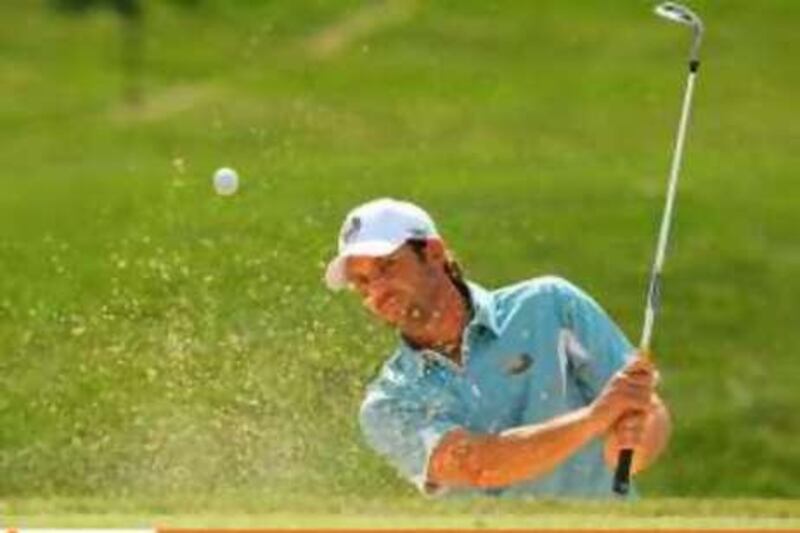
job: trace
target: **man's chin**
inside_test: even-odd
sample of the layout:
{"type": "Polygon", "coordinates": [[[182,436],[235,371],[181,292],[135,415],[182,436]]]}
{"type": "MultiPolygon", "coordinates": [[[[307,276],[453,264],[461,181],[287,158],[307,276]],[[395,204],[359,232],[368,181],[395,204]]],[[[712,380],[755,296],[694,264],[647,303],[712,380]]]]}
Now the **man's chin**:
{"type": "Polygon", "coordinates": [[[417,311],[417,312],[406,312],[399,321],[398,326],[403,328],[417,331],[421,331],[427,329],[431,326],[430,316],[426,314],[417,311]]]}
{"type": "Polygon", "coordinates": [[[389,326],[397,328],[401,328],[405,322],[403,314],[389,314],[375,313],[379,321],[389,326]]]}
{"type": "Polygon", "coordinates": [[[387,326],[394,328],[402,328],[402,326],[399,320],[386,317],[383,316],[379,316],[379,321],[387,326]]]}

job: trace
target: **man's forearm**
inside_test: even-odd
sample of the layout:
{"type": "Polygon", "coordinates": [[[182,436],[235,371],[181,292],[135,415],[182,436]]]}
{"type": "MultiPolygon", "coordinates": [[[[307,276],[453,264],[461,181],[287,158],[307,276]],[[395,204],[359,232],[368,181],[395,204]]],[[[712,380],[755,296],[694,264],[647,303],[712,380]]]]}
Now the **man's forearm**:
{"type": "Polygon", "coordinates": [[[456,430],[445,436],[434,451],[429,465],[429,476],[433,482],[450,486],[500,487],[535,478],[552,470],[589,441],[600,434],[604,429],[590,413],[590,407],[585,407],[558,417],[544,423],[513,428],[496,435],[472,434],[464,430],[456,430]]]}

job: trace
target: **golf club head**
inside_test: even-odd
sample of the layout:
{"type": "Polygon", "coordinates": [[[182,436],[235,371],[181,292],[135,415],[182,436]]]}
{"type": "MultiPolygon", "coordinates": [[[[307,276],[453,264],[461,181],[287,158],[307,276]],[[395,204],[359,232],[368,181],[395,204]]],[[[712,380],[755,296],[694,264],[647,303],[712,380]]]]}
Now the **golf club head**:
{"type": "Polygon", "coordinates": [[[693,27],[702,26],[702,24],[698,16],[686,7],[674,2],[665,2],[656,6],[654,10],[657,15],[672,21],[688,25],[693,27]]]}
{"type": "Polygon", "coordinates": [[[659,16],[668,20],[692,27],[694,37],[690,57],[690,62],[699,63],[699,49],[704,29],[701,18],[688,8],[675,2],[668,1],[660,4],[655,7],[654,12],[659,16]]]}

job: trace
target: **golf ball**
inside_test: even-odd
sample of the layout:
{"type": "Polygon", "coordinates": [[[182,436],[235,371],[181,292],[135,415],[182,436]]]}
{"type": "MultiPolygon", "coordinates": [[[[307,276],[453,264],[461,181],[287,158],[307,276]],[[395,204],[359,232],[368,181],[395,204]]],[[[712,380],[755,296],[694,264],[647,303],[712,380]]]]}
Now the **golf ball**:
{"type": "Polygon", "coordinates": [[[235,194],[237,192],[239,184],[239,177],[236,171],[230,168],[224,167],[219,169],[214,173],[213,180],[213,184],[214,188],[219,195],[227,196],[235,194]]]}

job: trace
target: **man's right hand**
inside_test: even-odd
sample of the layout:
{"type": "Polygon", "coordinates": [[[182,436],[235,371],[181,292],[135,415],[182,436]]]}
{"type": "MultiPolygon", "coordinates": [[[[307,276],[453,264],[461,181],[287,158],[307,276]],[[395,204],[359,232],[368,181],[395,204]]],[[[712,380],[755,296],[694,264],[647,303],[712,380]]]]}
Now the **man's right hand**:
{"type": "Polygon", "coordinates": [[[590,406],[590,414],[597,426],[599,432],[606,433],[625,413],[639,413],[643,415],[649,410],[658,379],[658,375],[653,363],[643,358],[637,356],[613,376],[590,406]]]}

